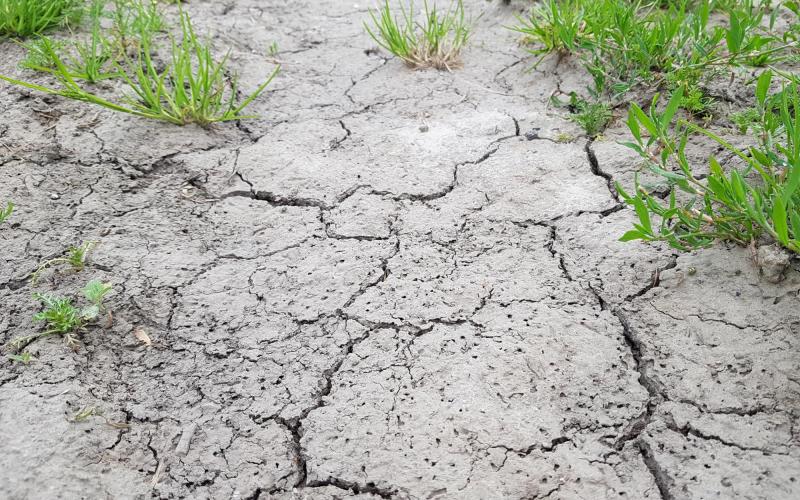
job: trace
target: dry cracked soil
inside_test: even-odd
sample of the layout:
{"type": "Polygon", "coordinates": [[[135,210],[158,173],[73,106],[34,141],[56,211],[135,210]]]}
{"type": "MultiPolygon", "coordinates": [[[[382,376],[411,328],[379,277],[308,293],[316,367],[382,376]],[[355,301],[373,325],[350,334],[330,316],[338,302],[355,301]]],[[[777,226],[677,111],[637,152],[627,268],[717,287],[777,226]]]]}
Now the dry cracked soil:
{"type": "MultiPolygon", "coordinates": [[[[199,499],[793,499],[800,498],[800,269],[795,265],[777,285],[762,278],[747,249],[723,246],[679,256],[666,248],[617,242],[634,218],[611,189],[615,180],[628,184],[641,163],[618,142],[625,126],[615,122],[604,138],[591,141],[547,103],[555,91],[581,90],[588,82],[576,63],[550,61],[531,72],[531,60],[505,28],[521,6],[475,0],[465,2],[472,15],[483,12],[461,69],[452,72],[412,71],[375,49],[362,27],[367,5],[347,0],[197,1],[187,5],[199,30],[212,34],[216,45],[232,48],[232,65],[241,69],[242,87],[251,89],[279,60],[283,72],[252,108],[262,119],[201,129],[150,122],[6,86],[0,92],[0,201],[13,200],[19,208],[0,230],[0,342],[36,331],[34,291],[75,294],[89,278],[112,282],[113,325],[87,331],[75,353],[56,337],[37,341],[28,348],[37,360],[29,365],[0,360],[0,497],[10,499],[188,498],[199,499]],[[38,264],[83,241],[99,241],[82,273],[50,272],[34,288],[27,278],[38,264]],[[264,59],[272,41],[281,48],[274,61],[264,59]],[[140,327],[153,345],[144,345],[131,333],[140,327]]],[[[1,73],[18,75],[19,46],[2,41],[1,73]]]]}

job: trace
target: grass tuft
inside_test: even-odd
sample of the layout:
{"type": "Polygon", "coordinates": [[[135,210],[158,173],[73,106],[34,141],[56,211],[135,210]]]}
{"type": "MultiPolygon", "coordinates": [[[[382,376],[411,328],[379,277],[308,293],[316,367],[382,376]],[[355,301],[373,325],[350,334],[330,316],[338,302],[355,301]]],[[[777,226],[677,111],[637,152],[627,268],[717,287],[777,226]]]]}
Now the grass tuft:
{"type": "Polygon", "coordinates": [[[449,71],[461,65],[460,56],[461,51],[468,43],[471,31],[471,23],[466,20],[462,0],[453,1],[446,11],[439,10],[435,4],[431,6],[424,0],[423,21],[415,21],[413,2],[406,7],[400,6],[400,17],[392,13],[388,0],[376,11],[370,10],[372,25],[364,23],[367,33],[382,47],[402,60],[409,66],[415,68],[432,68],[449,71]]]}
{"type": "Polygon", "coordinates": [[[92,11],[93,25],[91,38],[84,43],[75,43],[72,51],[65,51],[63,46],[44,38],[30,45],[26,66],[49,73],[56,79],[56,85],[48,86],[0,75],[0,80],[42,92],[96,105],[115,111],[181,125],[194,123],[204,127],[217,122],[256,118],[243,112],[262,93],[281,69],[277,66],[266,80],[250,94],[240,100],[236,75],[230,75],[227,65],[228,54],[218,61],[214,56],[210,43],[197,36],[187,13],[180,11],[180,37],[170,37],[166,61],[159,57],[159,47],[155,39],[155,31],[163,25],[154,5],[138,0],[117,1],[117,9],[132,8],[134,12],[115,14],[113,38],[109,39],[101,30],[99,20],[104,2],[96,0],[92,11]],[[107,97],[84,85],[82,81],[89,83],[115,77],[122,81],[123,94],[107,97]],[[117,47],[116,54],[109,47],[117,47]]]}
{"type": "Polygon", "coordinates": [[[81,0],[0,0],[0,37],[26,37],[39,34],[50,28],[78,21],[82,15],[81,0]]]}
{"type": "Polygon", "coordinates": [[[596,100],[592,101],[588,101],[580,97],[574,92],[571,92],[569,101],[564,103],[554,96],[551,101],[558,107],[566,107],[570,112],[570,120],[581,126],[589,137],[595,137],[603,132],[612,118],[612,112],[608,104],[596,100]]]}

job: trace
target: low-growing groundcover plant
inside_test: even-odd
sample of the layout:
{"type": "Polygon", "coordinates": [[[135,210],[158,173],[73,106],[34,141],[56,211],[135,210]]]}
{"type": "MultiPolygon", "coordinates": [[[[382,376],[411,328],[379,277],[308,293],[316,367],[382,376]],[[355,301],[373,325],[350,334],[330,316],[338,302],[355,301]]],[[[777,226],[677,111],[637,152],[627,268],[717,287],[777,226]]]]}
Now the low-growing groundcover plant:
{"type": "Polygon", "coordinates": [[[617,183],[617,189],[624,201],[635,209],[639,221],[620,240],[664,241],[678,250],[689,250],[708,246],[718,240],[729,240],[745,246],[765,240],[773,241],[793,253],[800,254],[800,93],[797,82],[792,82],[776,95],[767,96],[773,73],[767,70],[757,80],[756,99],[759,121],[758,145],[747,150],[738,149],[716,135],[685,120],[678,120],[673,132],[671,126],[683,98],[681,91],[674,93],[663,112],[656,111],[656,97],[647,113],[632,103],[627,123],[635,141],[626,144],[647,160],[652,171],[666,179],[672,187],[666,203],[636,182],[635,192],[629,194],[617,183]],[[723,168],[715,158],[710,159],[710,173],[704,179],[697,175],[684,153],[688,137],[692,133],[700,133],[712,139],[743,162],[744,168],[723,168]],[[676,190],[685,192],[689,200],[679,204],[676,190]]]}
{"type": "Polygon", "coordinates": [[[797,57],[798,39],[791,37],[792,29],[785,35],[777,33],[774,27],[783,7],[759,0],[722,1],[718,0],[547,0],[536,6],[511,29],[523,35],[523,41],[530,46],[530,52],[540,56],[536,65],[549,53],[577,56],[595,83],[590,92],[598,97],[605,95],[612,101],[624,101],[625,94],[637,88],[646,87],[671,92],[681,88],[684,98],[680,103],[684,109],[696,115],[706,115],[713,109],[714,101],[706,92],[706,84],[737,68],[770,66],[797,57]],[[714,19],[725,19],[722,25],[714,19]]]}
{"type": "Polygon", "coordinates": [[[214,56],[210,43],[197,36],[187,13],[180,9],[180,37],[169,36],[166,61],[159,58],[159,47],[154,32],[163,25],[151,4],[142,4],[143,0],[116,1],[113,37],[101,31],[99,21],[105,2],[96,0],[90,10],[92,21],[91,39],[87,42],[74,44],[72,50],[64,51],[64,45],[42,39],[28,47],[31,52],[24,65],[30,68],[48,72],[55,78],[57,85],[48,86],[0,75],[0,80],[46,93],[101,106],[111,110],[180,125],[195,123],[204,127],[212,123],[254,118],[243,111],[265,91],[280,69],[276,67],[265,81],[250,94],[240,101],[236,76],[231,76],[227,66],[228,54],[218,61],[214,56]],[[87,84],[109,78],[120,79],[123,95],[105,96],[87,84]],[[135,9],[127,13],[116,13],[118,9],[135,9]]]}
{"type": "Polygon", "coordinates": [[[25,37],[39,34],[48,29],[57,26],[78,21],[82,13],[82,0],[0,0],[0,37],[6,36],[13,37],[25,37]]]}
{"type": "Polygon", "coordinates": [[[379,45],[402,60],[409,66],[415,68],[431,67],[442,70],[449,70],[460,65],[460,52],[467,45],[472,29],[471,22],[466,20],[462,0],[452,1],[446,11],[439,10],[435,4],[429,5],[428,0],[424,0],[424,6],[421,21],[416,21],[413,2],[407,6],[399,5],[400,17],[392,13],[388,0],[376,11],[370,10],[372,26],[366,22],[364,24],[366,31],[379,45]]]}
{"type": "Polygon", "coordinates": [[[35,340],[43,337],[57,335],[63,336],[67,344],[73,348],[77,346],[77,338],[91,323],[95,321],[107,310],[104,304],[105,296],[113,289],[110,284],[94,280],[86,284],[83,290],[83,294],[88,304],[80,309],[74,305],[72,299],[46,294],[35,293],[34,297],[42,303],[43,310],[34,316],[34,320],[44,324],[44,330],[35,334],[14,338],[9,345],[16,350],[22,349],[35,340]]]}

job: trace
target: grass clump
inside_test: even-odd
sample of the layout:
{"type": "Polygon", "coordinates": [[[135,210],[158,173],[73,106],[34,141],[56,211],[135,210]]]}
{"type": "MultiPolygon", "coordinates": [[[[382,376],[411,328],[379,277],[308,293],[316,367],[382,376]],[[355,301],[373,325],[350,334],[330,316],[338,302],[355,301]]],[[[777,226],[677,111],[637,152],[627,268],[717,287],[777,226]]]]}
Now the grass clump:
{"type": "Polygon", "coordinates": [[[181,125],[194,123],[205,127],[213,123],[253,118],[243,112],[263,92],[280,70],[278,66],[263,83],[241,101],[236,76],[231,77],[227,66],[228,54],[218,61],[214,56],[210,43],[197,36],[187,13],[180,11],[180,37],[169,36],[166,59],[159,58],[160,49],[155,37],[157,30],[163,28],[163,21],[154,3],[143,0],[117,0],[113,14],[113,27],[111,37],[102,29],[99,22],[106,1],[95,0],[91,9],[92,27],[89,40],[72,44],[71,50],[64,50],[64,46],[45,38],[29,45],[29,55],[23,65],[52,74],[57,85],[48,86],[0,75],[0,80],[46,93],[96,105],[115,111],[181,125]],[[109,78],[121,79],[122,95],[107,96],[86,85],[109,78]]]}
{"type": "Polygon", "coordinates": [[[796,55],[797,42],[786,39],[773,31],[779,6],[771,10],[767,2],[748,0],[727,3],[716,0],[673,0],[661,2],[642,0],[546,0],[542,6],[535,7],[511,29],[522,34],[525,41],[533,45],[530,51],[540,56],[536,65],[549,53],[578,56],[594,81],[594,92],[599,95],[605,93],[616,99],[638,87],[653,87],[671,91],[680,87],[685,98],[681,105],[694,114],[707,114],[713,102],[702,90],[702,85],[734,67],[763,67],[789,60],[796,55]],[[721,24],[712,20],[712,12],[728,21],[721,24]]]}
{"type": "Polygon", "coordinates": [[[26,37],[39,34],[50,28],[79,20],[82,13],[80,0],[0,0],[0,37],[26,37]]]}
{"type": "Polygon", "coordinates": [[[83,293],[88,305],[80,309],[74,305],[71,299],[47,294],[35,293],[34,298],[41,302],[43,309],[33,317],[34,321],[44,323],[44,330],[31,335],[19,337],[12,340],[10,344],[12,348],[18,350],[22,349],[33,341],[43,337],[56,335],[64,337],[65,343],[73,348],[77,347],[77,338],[90,324],[98,319],[103,312],[107,311],[104,301],[106,296],[112,289],[112,285],[93,280],[84,287],[83,293]]]}
{"type": "Polygon", "coordinates": [[[622,240],[664,241],[676,249],[689,250],[708,246],[718,240],[732,241],[744,246],[765,240],[773,241],[791,252],[800,253],[800,95],[797,82],[791,82],[778,96],[768,97],[772,72],[766,71],[758,78],[756,89],[756,102],[761,133],[758,138],[758,145],[745,151],[735,147],[716,135],[685,120],[678,120],[673,133],[673,118],[681,103],[682,91],[674,93],[663,112],[657,112],[655,98],[648,113],[632,103],[628,119],[628,126],[635,140],[627,144],[648,161],[652,171],[666,179],[672,187],[666,203],[650,193],[636,182],[636,192],[628,193],[617,185],[621,198],[634,208],[639,220],[632,229],[622,236],[622,240]],[[700,133],[712,139],[740,160],[745,167],[724,169],[715,158],[710,158],[710,172],[706,178],[696,175],[684,152],[690,133],[700,133]],[[676,189],[682,191],[688,201],[677,203],[676,189]]]}
{"type": "Polygon", "coordinates": [[[19,363],[26,365],[30,364],[30,363],[36,359],[30,352],[26,351],[18,354],[12,354],[8,355],[8,359],[14,362],[19,363]]]}
{"type": "Polygon", "coordinates": [[[103,14],[106,0],[94,0],[89,9],[91,26],[88,38],[74,40],[70,42],[57,41],[45,36],[40,37],[34,41],[24,45],[27,49],[26,58],[22,61],[21,66],[28,69],[57,75],[61,67],[73,79],[94,83],[119,76],[119,72],[111,67],[113,56],[113,47],[101,28],[101,18],[103,14]]]}
{"type": "Polygon", "coordinates": [[[435,4],[431,6],[425,1],[421,21],[415,21],[413,2],[406,7],[400,6],[400,18],[392,13],[388,0],[376,11],[370,10],[372,25],[364,23],[366,31],[379,45],[405,62],[409,66],[415,68],[430,67],[448,71],[460,65],[460,52],[467,45],[471,31],[471,23],[466,20],[462,0],[453,1],[446,11],[439,10],[435,4]]]}

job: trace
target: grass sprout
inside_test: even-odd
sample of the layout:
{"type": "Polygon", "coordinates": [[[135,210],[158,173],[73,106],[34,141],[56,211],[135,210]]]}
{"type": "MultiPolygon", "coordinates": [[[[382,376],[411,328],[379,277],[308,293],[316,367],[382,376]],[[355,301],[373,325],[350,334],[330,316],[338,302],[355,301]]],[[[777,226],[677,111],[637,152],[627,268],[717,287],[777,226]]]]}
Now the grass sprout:
{"type": "Polygon", "coordinates": [[[552,99],[553,103],[560,107],[567,107],[571,114],[570,119],[582,127],[589,137],[595,137],[604,131],[613,116],[610,107],[607,103],[601,102],[597,100],[589,101],[578,96],[575,92],[571,92],[569,102],[561,102],[555,95],[552,99]]]}
{"type": "Polygon", "coordinates": [[[0,208],[0,223],[5,222],[12,214],[14,210],[15,206],[12,202],[8,201],[5,208],[0,208]]]}
{"type": "Polygon", "coordinates": [[[14,362],[20,363],[26,365],[37,359],[28,351],[23,352],[18,354],[12,354],[8,355],[8,359],[14,362]]]}
{"type": "Polygon", "coordinates": [[[101,313],[105,311],[103,303],[105,296],[112,290],[112,286],[107,283],[103,283],[97,280],[91,280],[83,289],[84,296],[90,304],[87,307],[83,308],[81,314],[84,320],[91,321],[99,317],[101,313]]]}
{"type": "Polygon", "coordinates": [[[97,241],[89,241],[77,246],[72,246],[68,248],[65,256],[50,259],[40,264],[31,276],[31,283],[35,285],[38,281],[40,276],[45,270],[54,266],[65,264],[69,265],[72,270],[79,272],[83,270],[91,250],[97,245],[97,241]]]}
{"type": "Polygon", "coordinates": [[[412,2],[406,7],[400,6],[400,16],[393,14],[388,0],[376,11],[370,10],[371,23],[364,23],[367,33],[382,47],[402,60],[409,66],[415,68],[423,68],[430,67],[448,71],[461,65],[460,54],[469,41],[472,27],[470,22],[466,20],[462,0],[453,1],[447,9],[443,11],[425,1],[421,21],[415,21],[414,6],[412,2]]]}
{"type": "Polygon", "coordinates": [[[0,0],[0,37],[25,37],[39,34],[53,27],[70,23],[77,22],[82,14],[81,6],[81,0],[0,0]]]}

